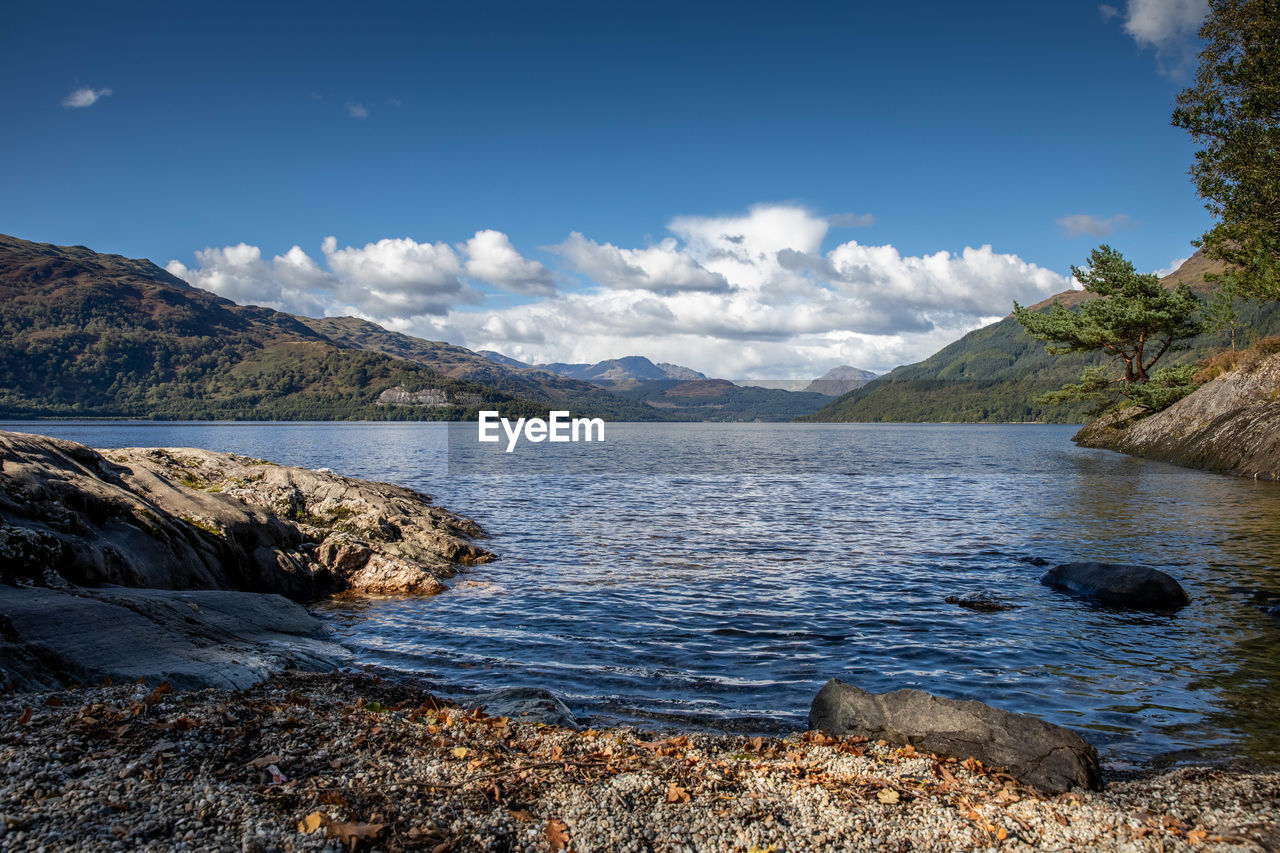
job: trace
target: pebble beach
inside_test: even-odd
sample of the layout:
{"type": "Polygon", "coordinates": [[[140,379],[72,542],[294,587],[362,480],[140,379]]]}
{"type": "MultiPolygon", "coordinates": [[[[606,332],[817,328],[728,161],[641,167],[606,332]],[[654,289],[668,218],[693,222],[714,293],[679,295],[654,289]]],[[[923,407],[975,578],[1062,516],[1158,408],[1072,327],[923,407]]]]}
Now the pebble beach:
{"type": "Polygon", "coordinates": [[[362,673],[305,674],[289,672],[246,690],[175,691],[135,684],[0,696],[0,849],[8,851],[433,851],[734,851],[738,853],[864,850],[1214,850],[1273,851],[1280,847],[1280,771],[1185,767],[1110,782],[1102,792],[1076,791],[1048,798],[990,767],[877,742],[810,732],[775,739],[615,728],[575,729],[493,716],[434,698],[411,684],[362,673]]]}

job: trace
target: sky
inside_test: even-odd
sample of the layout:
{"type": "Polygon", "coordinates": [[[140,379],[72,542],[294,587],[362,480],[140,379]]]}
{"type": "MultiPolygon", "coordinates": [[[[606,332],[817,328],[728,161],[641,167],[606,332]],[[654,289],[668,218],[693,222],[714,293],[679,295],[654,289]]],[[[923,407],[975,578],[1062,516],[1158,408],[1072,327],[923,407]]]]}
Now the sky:
{"type": "Polygon", "coordinates": [[[9,0],[1,36],[0,233],[152,260],[187,281],[238,301],[314,316],[358,315],[402,332],[538,362],[586,362],[637,354],[729,378],[812,378],[841,363],[881,372],[926,357],[966,332],[1072,285],[1069,269],[1106,241],[1145,271],[1171,270],[1212,222],[1186,175],[1195,149],[1186,134],[1170,125],[1171,103],[1193,72],[1205,0],[1081,2],[604,3],[67,3],[9,0]]]}

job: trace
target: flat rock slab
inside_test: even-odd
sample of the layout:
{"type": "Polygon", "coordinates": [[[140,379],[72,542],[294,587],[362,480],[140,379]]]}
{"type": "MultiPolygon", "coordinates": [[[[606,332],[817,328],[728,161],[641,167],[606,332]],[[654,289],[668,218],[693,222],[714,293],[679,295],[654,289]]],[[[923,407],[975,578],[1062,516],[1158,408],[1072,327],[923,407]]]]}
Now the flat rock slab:
{"type": "Polygon", "coordinates": [[[483,708],[490,716],[507,716],[526,722],[535,722],[558,726],[578,727],[578,721],[568,707],[551,692],[540,688],[503,688],[467,698],[462,704],[483,708]]]}
{"type": "Polygon", "coordinates": [[[56,689],[72,683],[97,684],[108,678],[121,683],[142,679],[153,684],[168,681],[175,689],[244,688],[286,668],[325,672],[349,660],[351,654],[322,636],[322,624],[300,606],[279,595],[216,590],[182,591],[112,587],[96,589],[70,587],[57,589],[0,585],[0,681],[24,690],[56,689]]]}
{"type": "Polygon", "coordinates": [[[810,709],[809,728],[837,735],[855,735],[902,745],[911,745],[921,751],[963,759],[974,757],[988,767],[1003,767],[1011,776],[1053,795],[1077,787],[1099,790],[1102,782],[1096,749],[1075,732],[1028,715],[1017,714],[973,700],[952,700],[909,688],[876,695],[833,678],[818,693],[810,709]]]}
{"type": "Polygon", "coordinates": [[[958,595],[950,595],[945,598],[946,602],[971,610],[982,612],[996,612],[1014,609],[1016,605],[987,590],[981,590],[958,595]]]}
{"type": "Polygon", "coordinates": [[[1090,562],[1079,562],[1059,565],[1045,573],[1040,579],[1043,584],[1068,591],[1110,606],[1154,610],[1168,610],[1180,608],[1190,602],[1190,597],[1176,580],[1164,572],[1143,566],[1090,562]]]}

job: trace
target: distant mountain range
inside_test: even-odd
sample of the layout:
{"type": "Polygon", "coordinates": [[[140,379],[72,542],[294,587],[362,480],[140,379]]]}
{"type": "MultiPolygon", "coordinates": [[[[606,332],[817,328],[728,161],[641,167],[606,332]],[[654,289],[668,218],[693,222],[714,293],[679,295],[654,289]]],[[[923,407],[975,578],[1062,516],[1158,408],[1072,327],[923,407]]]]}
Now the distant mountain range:
{"type": "MultiPolygon", "coordinates": [[[[803,420],[818,422],[941,422],[1010,422],[1037,421],[1077,423],[1085,420],[1086,403],[1073,406],[1041,406],[1035,399],[1043,393],[1079,379],[1084,367],[1106,363],[1100,354],[1049,355],[1043,342],[1031,338],[1011,315],[997,322],[969,333],[922,362],[901,367],[833,401],[803,420]]],[[[1205,281],[1205,274],[1220,269],[1198,252],[1160,281],[1171,289],[1182,279],[1204,299],[1217,285],[1205,281]]],[[[1241,305],[1240,327],[1258,336],[1280,334],[1280,308],[1274,303],[1262,307],[1252,303],[1241,305]]],[[[1190,342],[1188,348],[1166,354],[1161,364],[1190,363],[1227,343],[1226,332],[1204,335],[1190,342]]],[[[1072,289],[1031,307],[1047,311],[1054,297],[1069,308],[1095,297],[1083,291],[1072,289]]]]}
{"type": "Polygon", "coordinates": [[[485,350],[478,353],[498,364],[514,368],[547,372],[592,383],[607,388],[631,387],[640,383],[654,381],[707,379],[705,375],[690,368],[668,363],[656,364],[642,356],[630,356],[593,363],[559,363],[529,364],[521,362],[497,352],[485,350]]]}
{"type": "Polygon", "coordinates": [[[166,419],[464,419],[482,408],[496,408],[510,415],[536,415],[554,407],[614,420],[785,420],[817,411],[828,398],[818,394],[740,387],[682,366],[631,356],[594,364],[526,365],[497,353],[483,353],[401,334],[355,317],[307,318],[256,306],[242,306],[182,281],[149,261],[96,253],[86,247],[40,244],[0,235],[0,417],[140,417],[166,419]]]}

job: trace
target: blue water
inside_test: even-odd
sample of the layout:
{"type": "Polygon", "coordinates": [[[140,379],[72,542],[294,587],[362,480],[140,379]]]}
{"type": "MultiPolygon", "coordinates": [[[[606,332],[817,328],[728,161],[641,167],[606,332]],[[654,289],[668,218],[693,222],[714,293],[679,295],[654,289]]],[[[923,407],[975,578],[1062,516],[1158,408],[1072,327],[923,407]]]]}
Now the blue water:
{"type": "Polygon", "coordinates": [[[474,424],[188,424],[47,422],[19,427],[99,446],[199,446],[410,485],[485,526],[500,560],[458,576],[451,591],[433,598],[329,603],[318,610],[365,661],[422,675],[442,692],[458,694],[500,685],[544,685],[593,722],[671,723],[760,732],[802,728],[813,693],[833,675],[876,691],[908,686],[1036,714],[1084,732],[1113,766],[1207,757],[1246,757],[1279,762],[1280,622],[1259,605],[1280,595],[1280,485],[1213,475],[1070,445],[1071,427],[1024,425],[609,424],[604,444],[523,445],[512,455],[474,445],[474,424]],[[1181,580],[1194,602],[1173,616],[1097,608],[1038,584],[1047,565],[1087,558],[1158,566],[1181,580]],[[944,602],[945,596],[980,589],[996,591],[1019,606],[1000,613],[974,613],[944,602]]]}

